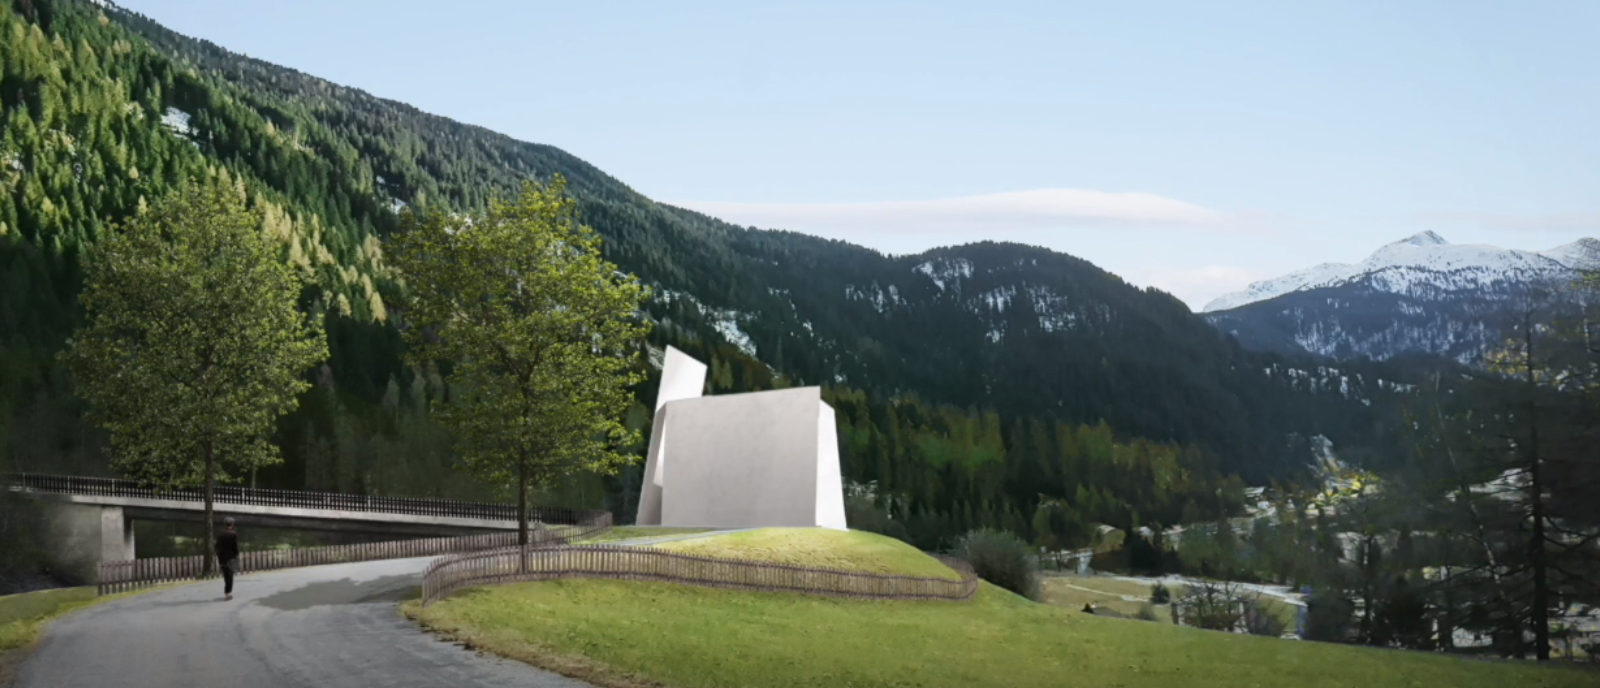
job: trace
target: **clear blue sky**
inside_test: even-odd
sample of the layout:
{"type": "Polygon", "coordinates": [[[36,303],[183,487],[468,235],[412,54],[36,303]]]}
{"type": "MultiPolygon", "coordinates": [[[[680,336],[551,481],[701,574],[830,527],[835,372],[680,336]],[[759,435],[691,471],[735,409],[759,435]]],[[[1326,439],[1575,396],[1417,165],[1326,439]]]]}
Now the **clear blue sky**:
{"type": "Polygon", "coordinates": [[[655,199],[706,209],[733,221],[836,236],[897,253],[986,238],[1021,241],[1080,255],[1137,283],[1164,287],[1195,305],[1260,278],[1326,261],[1354,262],[1382,244],[1426,228],[1455,241],[1542,250],[1600,230],[1600,2],[776,2],[410,2],[402,0],[126,0],[123,4],[181,32],[452,118],[567,149],[655,199]]]}

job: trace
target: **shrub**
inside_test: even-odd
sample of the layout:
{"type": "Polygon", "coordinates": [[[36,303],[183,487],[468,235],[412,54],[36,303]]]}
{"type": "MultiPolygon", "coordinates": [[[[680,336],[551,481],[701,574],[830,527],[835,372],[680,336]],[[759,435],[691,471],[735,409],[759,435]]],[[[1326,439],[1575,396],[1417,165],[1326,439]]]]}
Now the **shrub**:
{"type": "Polygon", "coordinates": [[[1173,610],[1175,619],[1186,625],[1211,630],[1232,631],[1238,627],[1242,620],[1246,599],[1238,586],[1228,582],[1208,582],[1187,585],[1184,594],[1173,601],[1173,610]]]}
{"type": "Polygon", "coordinates": [[[1171,591],[1163,584],[1158,582],[1152,588],[1150,599],[1150,603],[1155,604],[1168,604],[1171,600],[1171,591]]]}
{"type": "Polygon", "coordinates": [[[1330,642],[1349,642],[1351,638],[1355,605],[1352,601],[1335,590],[1330,591],[1316,590],[1307,601],[1307,611],[1305,637],[1310,640],[1330,642]]]}
{"type": "Polygon", "coordinates": [[[1152,603],[1143,603],[1136,614],[1136,619],[1147,621],[1155,621],[1159,618],[1152,603]]]}
{"type": "Polygon", "coordinates": [[[1244,618],[1246,631],[1253,635],[1277,637],[1281,637],[1285,632],[1287,625],[1281,618],[1274,614],[1259,600],[1252,600],[1246,604],[1244,618]]]}
{"type": "Polygon", "coordinates": [[[986,529],[970,531],[959,540],[955,549],[955,555],[971,564],[978,576],[984,580],[1033,600],[1039,600],[1041,596],[1041,584],[1037,566],[1037,558],[1028,545],[1010,533],[986,529]]]}

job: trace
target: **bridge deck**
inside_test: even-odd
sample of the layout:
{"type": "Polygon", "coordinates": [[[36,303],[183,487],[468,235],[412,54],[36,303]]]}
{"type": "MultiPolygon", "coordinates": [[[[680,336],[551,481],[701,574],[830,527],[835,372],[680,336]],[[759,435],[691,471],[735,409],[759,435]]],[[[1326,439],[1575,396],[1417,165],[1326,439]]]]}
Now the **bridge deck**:
{"type": "MultiPolygon", "coordinates": [[[[440,500],[261,489],[227,486],[214,489],[214,513],[218,516],[235,516],[256,526],[370,532],[425,536],[516,530],[516,507],[512,505],[440,500]]],[[[144,520],[197,521],[203,519],[203,499],[199,490],[158,490],[120,479],[18,474],[0,477],[0,486],[47,500],[85,505],[122,508],[128,518],[144,520]]],[[[608,512],[570,508],[532,507],[529,519],[549,524],[578,525],[594,522],[608,512]]]]}

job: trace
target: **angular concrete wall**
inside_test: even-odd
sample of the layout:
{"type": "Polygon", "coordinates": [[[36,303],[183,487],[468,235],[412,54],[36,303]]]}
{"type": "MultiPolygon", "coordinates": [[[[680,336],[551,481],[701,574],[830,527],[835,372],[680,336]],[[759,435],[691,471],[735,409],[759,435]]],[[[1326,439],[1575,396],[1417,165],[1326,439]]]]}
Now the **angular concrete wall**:
{"type": "Polygon", "coordinates": [[[704,379],[705,366],[669,347],[663,376],[662,393],[654,422],[637,520],[641,524],[693,527],[819,526],[846,529],[834,412],[821,398],[820,387],[698,398],[704,379]]]}
{"type": "Polygon", "coordinates": [[[664,356],[662,379],[658,390],[650,444],[648,449],[636,522],[642,524],[660,524],[662,516],[662,492],[665,466],[659,459],[667,434],[664,422],[666,415],[662,410],[669,402],[700,397],[704,389],[707,366],[669,345],[664,356]]]}

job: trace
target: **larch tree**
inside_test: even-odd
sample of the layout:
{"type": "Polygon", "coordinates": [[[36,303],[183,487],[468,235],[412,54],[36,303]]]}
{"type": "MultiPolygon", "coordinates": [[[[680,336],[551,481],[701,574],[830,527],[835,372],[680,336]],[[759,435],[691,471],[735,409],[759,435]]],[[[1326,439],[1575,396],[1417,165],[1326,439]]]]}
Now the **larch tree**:
{"type": "Polygon", "coordinates": [[[600,236],[579,222],[576,202],[559,176],[547,183],[526,182],[515,200],[493,200],[484,214],[454,217],[436,211],[406,214],[391,255],[413,297],[401,317],[413,364],[424,369],[432,365],[449,366],[449,399],[435,410],[438,418],[457,438],[465,467],[485,482],[517,491],[519,543],[529,543],[529,497],[531,490],[580,471],[610,474],[634,458],[625,451],[637,437],[621,420],[633,399],[629,388],[643,380],[642,345],[650,324],[640,315],[647,288],[602,257],[600,236]]]}
{"type": "MultiPolygon", "coordinates": [[[[325,336],[295,307],[303,286],[294,271],[279,258],[280,247],[263,232],[260,216],[246,208],[242,192],[222,182],[187,185],[125,222],[89,253],[81,302],[88,320],[62,354],[91,410],[91,417],[109,432],[113,465],[131,478],[164,489],[203,488],[206,543],[213,539],[214,486],[281,459],[278,448],[268,441],[280,417],[296,408],[299,395],[311,386],[301,376],[328,356],[325,336]]],[[[212,557],[205,557],[205,571],[212,571],[212,557]]]]}

